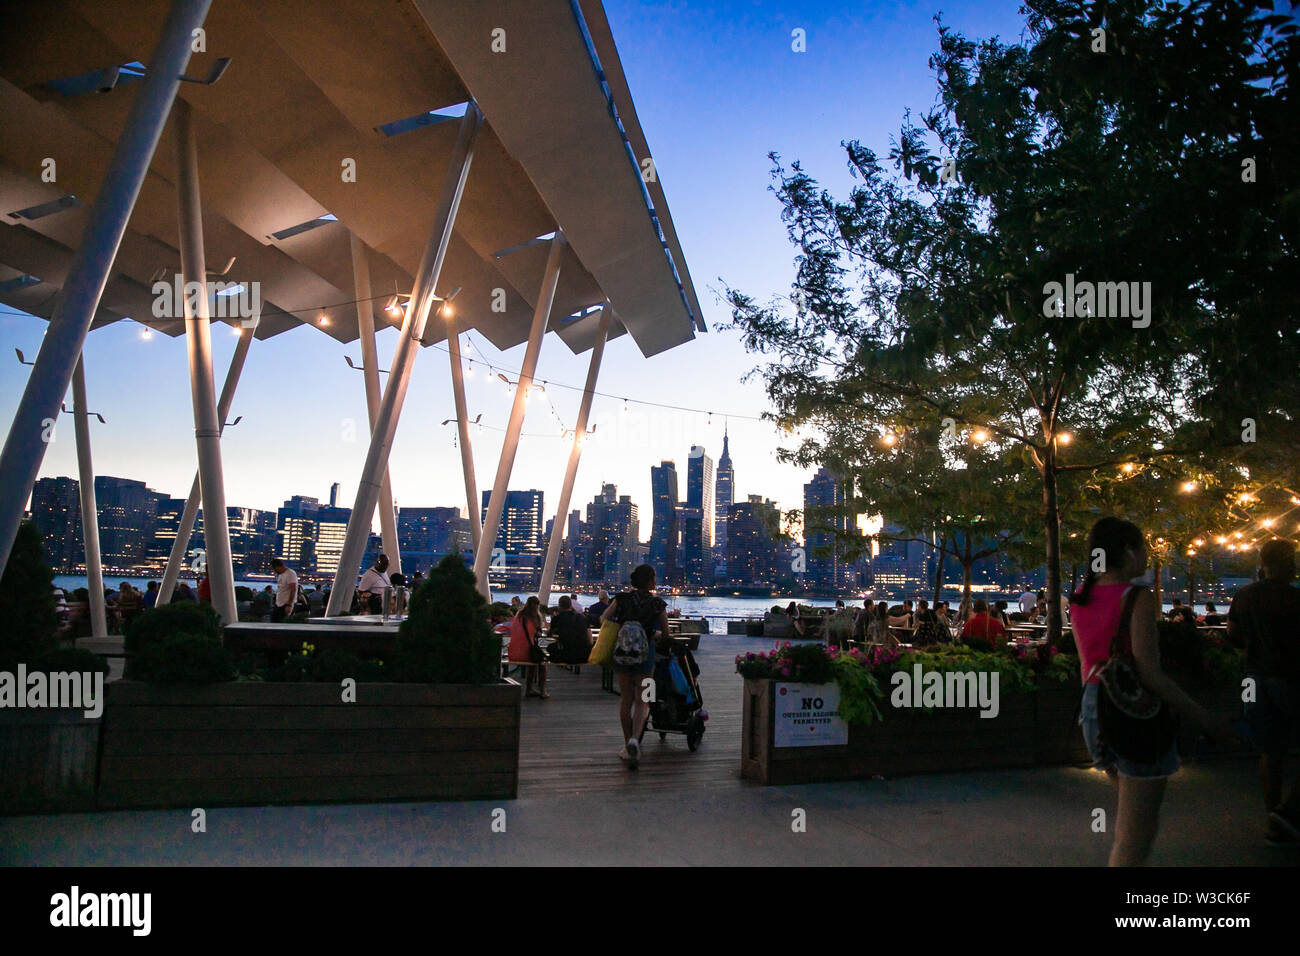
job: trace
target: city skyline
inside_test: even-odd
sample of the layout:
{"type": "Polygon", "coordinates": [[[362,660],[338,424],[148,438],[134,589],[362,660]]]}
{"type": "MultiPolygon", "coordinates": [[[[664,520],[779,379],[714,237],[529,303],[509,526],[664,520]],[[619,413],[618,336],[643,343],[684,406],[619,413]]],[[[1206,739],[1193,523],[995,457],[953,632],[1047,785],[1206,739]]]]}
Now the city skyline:
{"type": "MultiPolygon", "coordinates": [[[[763,12],[740,2],[706,9],[662,3],[610,2],[607,11],[692,271],[709,331],[685,347],[645,360],[627,336],[609,342],[590,422],[597,428],[585,450],[572,500],[585,502],[611,482],[642,503],[652,500],[648,464],[675,457],[684,472],[683,449],[701,444],[716,461],[728,427],[737,477],[735,501],[759,492],[787,510],[798,507],[808,472],[774,460],[783,436],[771,422],[757,420],[769,404],[760,380],[740,381],[757,363],[725,328],[726,308],[715,298],[723,281],[763,298],[788,295],[794,269],[777,205],[769,194],[770,150],[802,160],[832,185],[847,180],[840,141],[854,137],[885,150],[905,107],[926,108],[935,94],[926,62],[938,43],[931,9],[919,4],[885,10],[844,3],[794,3],[763,12]],[[865,61],[890,64],[873,76],[871,95],[845,78],[865,61]],[[807,53],[792,52],[789,35],[797,27],[807,30],[807,53]],[[637,403],[656,402],[700,411],[682,411],[637,403]],[[769,122],[774,109],[785,118],[778,127],[769,122]]],[[[343,347],[316,329],[302,328],[253,345],[229,418],[244,418],[221,439],[228,500],[267,510],[305,489],[325,500],[330,483],[340,483],[339,502],[352,504],[366,450],[367,413],[361,374],[345,365],[344,355],[359,364],[359,346],[343,347]]],[[[137,323],[120,322],[95,330],[86,341],[85,366],[90,406],[108,421],[91,425],[96,471],[112,475],[146,471],[159,486],[184,494],[196,467],[184,339],[154,334],[146,342],[137,323]]],[[[419,357],[389,468],[395,501],[464,505],[452,427],[438,424],[455,418],[445,346],[430,346],[419,357]]],[[[556,501],[568,446],[560,432],[575,425],[579,390],[586,371],[587,355],[575,355],[548,335],[537,372],[549,388],[529,409],[511,486],[536,488],[556,501]]],[[[482,414],[482,429],[471,429],[479,488],[489,487],[509,409],[507,387],[485,371],[487,361],[506,372],[520,368],[523,345],[501,353],[476,333],[464,337],[470,419],[482,414]]],[[[944,21],[979,36],[1022,29],[1014,1],[975,4],[947,16],[944,21]]],[[[7,346],[35,355],[46,323],[0,309],[0,335],[7,346]]],[[[76,474],[70,417],[63,419],[45,455],[41,477],[76,474]]],[[[28,371],[11,358],[0,364],[0,416],[13,416],[28,371]]],[[[235,340],[221,328],[214,336],[214,374],[221,380],[235,340]]],[[[379,366],[389,368],[398,332],[387,328],[378,333],[379,366]]],[[[648,538],[650,509],[644,508],[640,536],[648,538]]]]}

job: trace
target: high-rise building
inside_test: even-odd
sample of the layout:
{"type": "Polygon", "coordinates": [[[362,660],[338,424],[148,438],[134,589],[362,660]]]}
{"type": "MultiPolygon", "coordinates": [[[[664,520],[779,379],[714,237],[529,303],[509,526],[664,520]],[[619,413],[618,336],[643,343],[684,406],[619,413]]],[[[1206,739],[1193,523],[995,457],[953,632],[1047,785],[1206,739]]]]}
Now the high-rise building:
{"type": "Polygon", "coordinates": [[[850,529],[850,517],[837,511],[846,501],[845,489],[839,479],[823,466],[804,487],[804,542],[807,571],[806,582],[810,589],[838,593],[854,587],[852,564],[844,558],[846,547],[842,536],[850,529]]]}
{"type": "Polygon", "coordinates": [[[616,485],[604,484],[601,493],[588,505],[582,532],[582,546],[584,577],[588,582],[613,586],[627,584],[632,570],[636,567],[639,555],[639,510],[627,495],[618,497],[616,485]]]}
{"type": "MultiPolygon", "coordinates": [[[[169,559],[186,503],[185,499],[174,498],[161,494],[155,502],[155,512],[154,529],[147,547],[147,558],[150,566],[163,567],[169,559]]],[[[201,525],[196,518],[194,531],[200,531],[201,525]]]]}
{"type": "Polygon", "coordinates": [[[56,571],[67,571],[84,563],[84,548],[81,535],[79,481],[66,477],[40,478],[34,485],[31,502],[31,519],[41,535],[46,562],[56,571]]]}
{"type": "Polygon", "coordinates": [[[97,508],[99,513],[99,533],[101,560],[105,569],[134,569],[145,564],[149,543],[152,538],[158,496],[141,481],[98,475],[94,482],[97,508]]]}
{"type": "Polygon", "coordinates": [[[715,570],[723,579],[727,579],[726,571],[729,510],[734,500],[734,472],[729,451],[729,437],[728,430],[724,424],[724,447],[716,470],[714,548],[715,570]]]}
{"type": "Polygon", "coordinates": [[[352,509],[325,506],[319,509],[316,516],[315,561],[312,570],[324,574],[339,574],[344,540],[352,509]]]}
{"type": "Polygon", "coordinates": [[[472,538],[469,520],[463,516],[458,507],[402,508],[397,513],[397,530],[404,571],[425,570],[435,565],[447,554],[466,554],[472,551],[472,538]]]}
{"type": "Polygon", "coordinates": [[[776,504],[757,495],[750,495],[747,502],[732,504],[728,515],[727,564],[728,580],[738,585],[775,584],[779,573],[780,550],[778,537],[780,520],[780,512],[776,504]]]}
{"type": "Polygon", "coordinates": [[[688,463],[686,508],[683,514],[682,534],[684,543],[685,573],[686,584],[694,586],[707,586],[712,584],[713,570],[713,535],[715,515],[713,463],[702,446],[692,446],[688,463]]]}
{"type": "MultiPolygon", "coordinates": [[[[515,491],[508,490],[495,542],[491,547],[502,549],[509,560],[512,555],[535,555],[543,551],[542,534],[544,523],[543,491],[538,490],[515,491]]],[[[482,492],[482,506],[481,517],[485,522],[491,498],[491,490],[482,492]]]]}
{"type": "Polygon", "coordinates": [[[677,472],[673,461],[665,460],[658,466],[651,466],[652,490],[652,526],[649,553],[649,562],[655,570],[658,581],[667,584],[676,583],[679,579],[677,554],[680,540],[678,488],[677,472]]]}
{"type": "Polygon", "coordinates": [[[313,497],[293,496],[277,511],[278,556],[297,571],[313,571],[316,565],[316,520],[321,507],[319,500],[313,497]]]}

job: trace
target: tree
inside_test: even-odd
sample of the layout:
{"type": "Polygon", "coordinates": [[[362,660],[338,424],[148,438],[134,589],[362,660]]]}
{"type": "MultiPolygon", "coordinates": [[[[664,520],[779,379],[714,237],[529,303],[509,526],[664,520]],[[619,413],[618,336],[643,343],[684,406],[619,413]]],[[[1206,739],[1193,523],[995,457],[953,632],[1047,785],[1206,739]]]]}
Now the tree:
{"type": "Polygon", "coordinates": [[[19,662],[34,668],[55,649],[55,636],[58,624],[53,587],[53,573],[45,562],[41,534],[32,522],[24,522],[19,528],[11,554],[0,582],[0,670],[12,671],[19,662]]]}
{"type": "Polygon", "coordinates": [[[1005,460],[1037,475],[1052,638],[1060,632],[1062,475],[1113,475],[1117,464],[1250,455],[1249,442],[1296,443],[1300,314],[1289,266],[1296,258],[1297,206],[1291,171],[1299,123],[1287,81],[1295,60],[1294,25],[1248,8],[1199,0],[1187,3],[1032,1],[1023,45],[970,41],[939,24],[938,103],[918,126],[907,113],[889,158],[893,173],[857,141],[845,144],[850,172],[861,181],[844,201],[832,197],[795,163],[787,169],[775,155],[773,177],[798,268],[792,309],[779,302],[762,305],[735,288],[726,294],[747,348],[777,356],[762,372],[779,422],[831,429],[842,420],[866,423],[877,433],[908,425],[893,416],[925,408],[932,425],[945,419],[988,433],[1005,460]]]}

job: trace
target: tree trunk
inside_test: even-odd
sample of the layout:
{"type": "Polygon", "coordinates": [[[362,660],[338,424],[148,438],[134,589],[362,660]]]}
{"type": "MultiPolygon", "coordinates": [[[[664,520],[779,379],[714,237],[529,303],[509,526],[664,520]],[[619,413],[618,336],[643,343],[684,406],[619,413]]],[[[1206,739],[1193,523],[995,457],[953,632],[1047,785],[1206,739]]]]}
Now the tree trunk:
{"type": "Polygon", "coordinates": [[[961,606],[961,616],[963,620],[969,617],[971,612],[971,585],[972,573],[971,544],[969,532],[965,536],[964,550],[960,557],[963,571],[963,594],[961,606]]]}
{"type": "Polygon", "coordinates": [[[937,566],[934,579],[933,604],[937,607],[941,600],[942,579],[945,562],[946,554],[945,548],[946,544],[946,539],[944,539],[937,555],[937,566]]]}
{"type": "Polygon", "coordinates": [[[1155,617],[1158,622],[1163,617],[1161,576],[1162,566],[1158,552],[1153,552],[1151,563],[1153,575],[1153,595],[1155,610],[1155,617]]]}
{"type": "Polygon", "coordinates": [[[1061,608],[1060,528],[1054,443],[1049,440],[1043,452],[1043,462],[1040,468],[1043,484],[1043,518],[1046,535],[1047,586],[1048,631],[1047,636],[1050,643],[1056,645],[1060,638],[1062,629],[1061,608]]]}
{"type": "Polygon", "coordinates": [[[1188,604],[1193,610],[1193,614],[1195,614],[1196,601],[1195,598],[1195,580],[1192,562],[1189,559],[1187,573],[1187,582],[1188,604]]]}

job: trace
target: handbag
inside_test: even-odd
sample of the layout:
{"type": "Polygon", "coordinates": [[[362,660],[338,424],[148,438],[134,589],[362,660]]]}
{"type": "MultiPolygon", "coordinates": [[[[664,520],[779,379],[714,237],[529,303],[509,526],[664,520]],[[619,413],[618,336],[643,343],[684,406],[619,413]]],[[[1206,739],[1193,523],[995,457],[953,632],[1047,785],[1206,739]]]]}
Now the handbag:
{"type": "Polygon", "coordinates": [[[612,666],[612,657],[620,626],[613,620],[602,622],[597,640],[593,646],[587,661],[590,664],[605,667],[612,666]]]}
{"type": "Polygon", "coordinates": [[[1089,679],[1095,674],[1099,680],[1097,704],[1101,741],[1119,756],[1138,763],[1155,764],[1175,742],[1179,721],[1168,704],[1143,683],[1132,652],[1130,631],[1133,608],[1141,588],[1133,585],[1124,594],[1119,626],[1112,640],[1108,659],[1094,667],[1089,679]]]}

